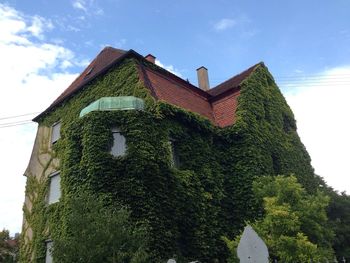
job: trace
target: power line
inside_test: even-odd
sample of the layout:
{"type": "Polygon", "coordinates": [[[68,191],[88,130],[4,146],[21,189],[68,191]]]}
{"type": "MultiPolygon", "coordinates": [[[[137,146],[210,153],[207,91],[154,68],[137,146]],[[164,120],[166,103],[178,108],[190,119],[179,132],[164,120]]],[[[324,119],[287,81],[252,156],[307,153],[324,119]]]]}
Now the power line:
{"type": "Polygon", "coordinates": [[[23,121],[19,121],[4,123],[0,123],[0,126],[9,125],[15,124],[19,124],[27,122],[31,122],[31,120],[21,120],[23,121]]]}
{"type": "Polygon", "coordinates": [[[10,125],[0,126],[0,129],[4,128],[8,128],[11,127],[24,125],[33,124],[33,122],[31,121],[27,121],[27,122],[15,124],[10,125]]]}
{"type": "Polygon", "coordinates": [[[0,120],[9,119],[21,117],[26,116],[32,115],[40,113],[41,112],[35,112],[33,113],[28,113],[19,115],[11,116],[4,117],[0,118],[0,120]]]}
{"type": "MultiPolygon", "coordinates": [[[[350,81],[350,74],[339,74],[323,75],[316,74],[312,75],[286,75],[274,76],[275,81],[334,81],[332,80],[341,81],[350,81]]],[[[210,80],[217,81],[225,81],[229,79],[221,78],[210,78],[210,80]]]]}
{"type": "Polygon", "coordinates": [[[278,77],[274,79],[281,80],[286,80],[290,81],[301,80],[317,80],[315,81],[324,80],[350,80],[350,76],[348,77],[335,77],[331,76],[333,77],[278,77]]]}
{"type": "Polygon", "coordinates": [[[329,75],[322,74],[324,75],[320,74],[302,75],[301,74],[299,75],[295,74],[297,75],[281,75],[275,78],[349,78],[350,76],[350,74],[327,74],[329,75]]]}
{"type": "Polygon", "coordinates": [[[341,85],[350,85],[350,81],[342,81],[326,82],[318,81],[320,82],[304,81],[296,81],[292,82],[284,81],[276,81],[277,84],[284,85],[297,85],[301,86],[318,85],[336,86],[341,85]]]}
{"type": "MultiPolygon", "coordinates": [[[[302,75],[304,76],[292,75],[283,75],[274,78],[276,82],[279,86],[295,87],[300,86],[300,87],[304,86],[308,87],[309,86],[332,86],[345,85],[350,84],[350,74],[334,74],[326,76],[319,74],[314,74],[308,76],[302,75]]],[[[24,120],[20,121],[4,123],[0,123],[0,128],[5,128],[23,125],[27,125],[33,122],[30,120],[24,120]]],[[[1,116],[0,120],[13,119],[20,118],[18,117],[23,117],[40,113],[41,112],[31,112],[33,113],[28,113],[17,115],[2,117],[1,116]]],[[[220,78],[213,78],[212,80],[217,81],[221,81],[225,79],[220,78]]]]}

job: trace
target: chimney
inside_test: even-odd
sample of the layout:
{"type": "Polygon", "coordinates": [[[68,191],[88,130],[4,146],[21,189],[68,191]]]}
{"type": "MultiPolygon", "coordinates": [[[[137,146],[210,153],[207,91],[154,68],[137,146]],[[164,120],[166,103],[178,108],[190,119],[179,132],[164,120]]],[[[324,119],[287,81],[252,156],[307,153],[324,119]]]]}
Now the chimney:
{"type": "Polygon", "coordinates": [[[205,91],[207,91],[209,90],[209,86],[208,69],[203,66],[201,66],[201,67],[197,69],[198,84],[199,88],[205,91]]]}
{"type": "Polygon", "coordinates": [[[156,63],[155,62],[156,57],[151,54],[147,54],[149,55],[145,56],[145,59],[152,63],[156,63]]]}

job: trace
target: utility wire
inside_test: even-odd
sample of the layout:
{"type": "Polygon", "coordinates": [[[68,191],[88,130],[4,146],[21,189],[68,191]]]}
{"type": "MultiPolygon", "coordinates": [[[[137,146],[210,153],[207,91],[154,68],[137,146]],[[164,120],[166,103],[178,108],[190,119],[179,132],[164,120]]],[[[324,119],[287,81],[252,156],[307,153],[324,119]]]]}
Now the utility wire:
{"type": "Polygon", "coordinates": [[[0,126],[3,126],[15,124],[19,124],[27,122],[31,122],[31,120],[21,120],[23,121],[19,121],[4,123],[0,123],[0,126]]]}
{"type": "Polygon", "coordinates": [[[342,85],[346,85],[350,84],[350,81],[346,82],[347,81],[342,81],[324,82],[320,82],[304,81],[305,82],[301,81],[297,82],[298,81],[293,82],[287,81],[276,81],[277,84],[284,84],[284,85],[288,84],[307,85],[327,85],[331,86],[342,85]]]}
{"type": "MultiPolygon", "coordinates": [[[[322,81],[333,80],[350,81],[350,74],[342,74],[322,75],[315,74],[313,75],[280,75],[273,78],[277,81],[306,81],[304,80],[322,81]]],[[[211,80],[218,81],[224,81],[229,79],[219,78],[210,78],[211,80]]]]}
{"type": "Polygon", "coordinates": [[[8,128],[11,127],[24,125],[33,124],[33,122],[31,121],[29,121],[27,122],[15,124],[10,125],[0,126],[0,129],[4,128],[8,128]]]}
{"type": "MultiPolygon", "coordinates": [[[[274,78],[277,84],[281,86],[293,87],[302,86],[312,86],[312,85],[324,87],[325,86],[332,86],[345,85],[350,84],[350,74],[334,74],[327,76],[319,74],[316,74],[307,76],[303,75],[300,76],[296,75],[283,75],[274,78]]],[[[19,121],[4,123],[0,123],[0,129],[5,128],[17,126],[26,125],[33,123],[31,120],[23,120],[19,121]]],[[[1,116],[0,120],[15,119],[21,117],[30,116],[41,112],[31,112],[33,113],[28,113],[17,115],[2,117],[1,116]]],[[[216,78],[211,78],[212,80],[217,81],[225,81],[228,79],[216,78]]]]}
{"type": "Polygon", "coordinates": [[[41,112],[36,112],[32,113],[29,113],[18,115],[13,116],[1,117],[0,120],[9,119],[21,117],[26,116],[32,115],[40,113],[41,112]]]}

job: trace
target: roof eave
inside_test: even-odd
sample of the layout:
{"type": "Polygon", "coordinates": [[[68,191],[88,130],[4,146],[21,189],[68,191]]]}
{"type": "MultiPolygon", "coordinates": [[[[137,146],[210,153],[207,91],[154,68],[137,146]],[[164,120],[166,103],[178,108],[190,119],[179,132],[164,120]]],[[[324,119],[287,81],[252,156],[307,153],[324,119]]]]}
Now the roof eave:
{"type": "Polygon", "coordinates": [[[143,57],[135,51],[131,49],[119,57],[113,62],[101,69],[93,78],[83,82],[79,85],[75,91],[52,104],[45,110],[34,118],[32,119],[33,121],[38,123],[44,116],[63,102],[68,99],[69,99],[78,92],[80,91],[83,86],[100,76],[107,72],[110,68],[120,63],[126,58],[131,55],[133,55],[140,58],[140,57],[144,58],[143,57]]]}
{"type": "MultiPolygon", "coordinates": [[[[32,120],[37,123],[46,115],[55,108],[61,104],[65,101],[69,99],[82,89],[81,88],[93,80],[100,76],[104,74],[111,68],[121,62],[126,58],[132,56],[136,58],[149,65],[151,63],[141,55],[132,49],[131,49],[119,57],[114,61],[108,65],[107,65],[97,73],[94,77],[83,82],[77,87],[75,91],[59,100],[52,104],[45,110],[34,118],[32,120]]],[[[157,65],[152,63],[155,68],[163,73],[168,74],[179,81],[182,82],[195,91],[199,93],[206,98],[209,99],[212,97],[210,94],[202,90],[190,83],[184,80],[178,76],[161,67],[157,65]]]]}
{"type": "Polygon", "coordinates": [[[214,96],[214,94],[209,100],[209,102],[212,103],[225,97],[232,93],[234,93],[240,90],[241,89],[241,85],[240,85],[233,87],[225,91],[214,96]]]}

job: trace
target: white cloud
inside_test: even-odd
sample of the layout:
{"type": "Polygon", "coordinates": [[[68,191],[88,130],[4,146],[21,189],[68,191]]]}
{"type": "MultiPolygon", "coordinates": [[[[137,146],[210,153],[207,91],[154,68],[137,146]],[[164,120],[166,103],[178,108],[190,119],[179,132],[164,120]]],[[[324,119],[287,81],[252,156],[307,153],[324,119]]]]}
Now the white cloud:
{"type": "Polygon", "coordinates": [[[40,39],[44,38],[42,34],[44,30],[49,30],[53,29],[53,25],[51,21],[38,16],[34,16],[29,18],[29,19],[15,10],[3,4],[0,4],[0,38],[2,43],[11,43],[28,44],[30,38],[34,37],[40,39]]]}
{"type": "Polygon", "coordinates": [[[76,60],[73,52],[57,44],[45,42],[45,33],[53,28],[49,20],[36,16],[32,17],[27,16],[4,4],[0,4],[0,70],[1,74],[0,83],[0,96],[2,100],[0,104],[0,157],[2,161],[0,168],[0,211],[3,211],[0,221],[0,228],[7,228],[14,232],[20,232],[22,220],[22,207],[24,196],[25,179],[22,175],[28,163],[36,130],[36,124],[23,125],[4,128],[4,123],[9,123],[31,119],[34,115],[11,119],[1,119],[5,117],[43,111],[69,84],[76,76],[76,74],[65,72],[68,68],[79,63],[76,60]]]}
{"type": "Polygon", "coordinates": [[[237,23],[234,19],[224,18],[220,20],[214,24],[214,29],[217,31],[223,31],[228,29],[234,27],[237,23]]]}
{"type": "Polygon", "coordinates": [[[73,0],[72,3],[73,8],[82,11],[86,14],[91,15],[103,15],[104,13],[103,9],[98,6],[94,0],[73,0]]]}
{"type": "Polygon", "coordinates": [[[167,70],[176,75],[180,77],[182,77],[182,76],[179,70],[177,69],[172,65],[165,65],[160,61],[157,59],[155,60],[155,64],[167,70]]]}
{"type": "Polygon", "coordinates": [[[37,16],[35,16],[32,18],[32,22],[31,26],[28,27],[28,31],[35,37],[40,38],[38,39],[43,39],[43,31],[46,30],[52,30],[54,27],[51,21],[37,16]]]}
{"type": "Polygon", "coordinates": [[[73,7],[76,9],[78,9],[86,12],[87,10],[86,6],[86,2],[83,0],[76,0],[72,2],[73,7]]]}
{"type": "Polygon", "coordinates": [[[298,132],[302,140],[311,156],[315,172],[325,178],[326,182],[331,186],[340,191],[346,190],[350,194],[350,166],[348,165],[350,153],[350,124],[349,120],[350,108],[349,97],[350,99],[350,66],[345,67],[340,67],[331,69],[311,77],[284,85],[286,98],[294,113],[297,120],[298,132]]]}

